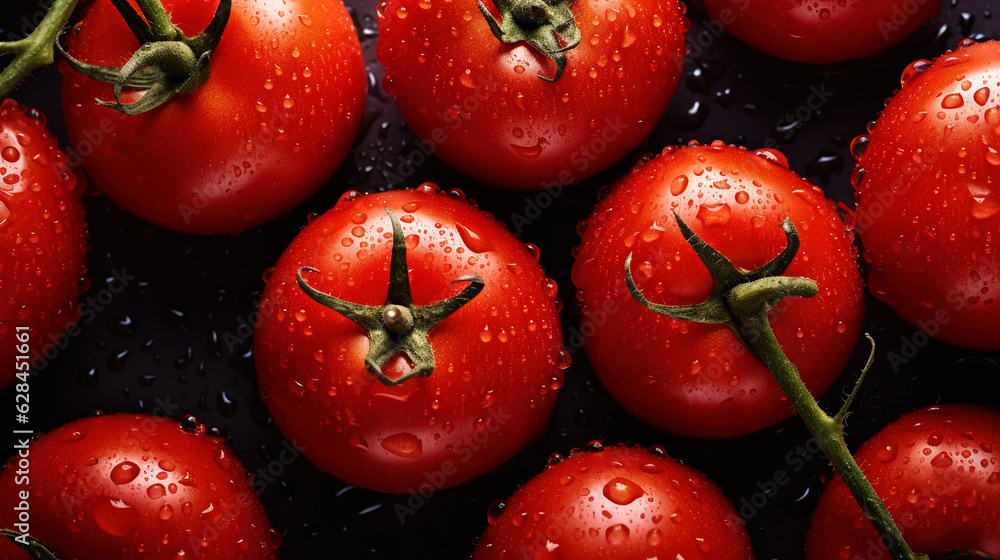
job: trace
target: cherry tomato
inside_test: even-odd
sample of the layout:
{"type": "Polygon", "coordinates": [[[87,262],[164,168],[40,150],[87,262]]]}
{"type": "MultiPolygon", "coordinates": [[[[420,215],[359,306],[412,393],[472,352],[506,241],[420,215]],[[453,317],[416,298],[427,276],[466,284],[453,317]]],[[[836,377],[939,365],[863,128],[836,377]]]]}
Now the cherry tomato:
{"type": "Polygon", "coordinates": [[[310,224],[290,245],[270,274],[260,308],[261,319],[255,333],[255,356],[262,397],[283,433],[306,448],[303,453],[324,470],[352,484],[385,492],[410,493],[454,486],[494,469],[541,433],[553,409],[569,358],[563,349],[554,282],[544,276],[535,246],[523,244],[492,217],[465,200],[461,192],[439,193],[437,187],[427,183],[418,189],[361,196],[348,192],[334,208],[310,224]],[[435,312],[439,306],[453,303],[477,291],[450,315],[435,312]],[[351,319],[333,307],[350,304],[366,317],[351,319]],[[400,292],[404,284],[413,295],[408,306],[400,292]]]}
{"type": "Polygon", "coordinates": [[[857,194],[858,228],[865,250],[865,260],[871,266],[868,278],[869,290],[911,324],[949,344],[985,350],[1000,350],[1000,261],[997,257],[1000,217],[1000,42],[976,43],[968,41],[958,50],[942,55],[933,64],[923,59],[910,64],[902,75],[902,89],[892,98],[869,135],[856,138],[851,147],[858,164],[853,178],[857,194]]]}
{"type": "Polygon", "coordinates": [[[608,449],[593,441],[587,451],[573,450],[568,457],[552,456],[546,469],[518,489],[510,499],[493,505],[488,516],[490,524],[477,545],[473,560],[523,559],[550,560],[608,557],[624,560],[646,560],[650,558],[693,558],[737,560],[753,558],[749,537],[736,510],[717,486],[702,473],[668,457],[660,446],[646,450],[638,446],[626,447],[623,443],[608,449]]]}
{"type": "MultiPolygon", "coordinates": [[[[155,224],[180,231],[203,234],[236,233],[278,217],[313,193],[330,177],[347,154],[359,125],[365,97],[366,73],[359,40],[349,15],[340,0],[256,0],[233,2],[232,13],[219,45],[211,55],[209,80],[191,94],[180,94],[151,112],[131,117],[95,104],[95,99],[114,100],[112,86],[83,76],[64,65],[63,103],[68,134],[94,183],[119,206],[155,224]]],[[[88,64],[120,67],[140,45],[110,0],[94,0],[67,39],[69,55],[88,64]]],[[[163,4],[175,24],[191,38],[206,28],[219,3],[215,1],[165,0],[163,4]]]]}
{"type": "Polygon", "coordinates": [[[377,53],[386,70],[382,88],[397,99],[406,122],[423,143],[449,165],[474,178],[497,186],[528,189],[557,189],[597,173],[619,160],[643,140],[663,114],[679,82],[686,53],[684,34],[688,27],[683,4],[674,0],[656,0],[640,3],[588,0],[573,1],[505,0],[485,3],[492,14],[488,20],[477,6],[477,0],[388,0],[379,7],[380,40],[377,53]],[[492,33],[489,21],[499,16],[501,6],[521,14],[504,19],[503,25],[517,28],[524,13],[576,19],[565,28],[554,30],[549,19],[540,26],[543,40],[554,41],[552,33],[556,31],[562,49],[578,40],[580,44],[560,54],[549,54],[521,39],[507,45],[492,33]],[[560,71],[553,57],[566,56],[565,70],[553,81],[560,71]]]}
{"type": "Polygon", "coordinates": [[[903,40],[940,12],[940,3],[932,0],[908,0],[901,2],[894,0],[795,0],[784,2],[759,2],[751,0],[705,0],[705,6],[714,27],[731,34],[754,47],[777,57],[793,61],[822,64],[869,57],[903,40]]]}
{"type": "MultiPolygon", "coordinates": [[[[859,465],[887,507],[906,541],[915,553],[937,557],[951,550],[972,549],[996,558],[1000,553],[1000,413],[984,407],[951,404],[931,407],[906,415],[889,425],[860,447],[856,456],[859,465]]],[[[807,543],[806,560],[873,557],[872,551],[888,555],[875,529],[864,515],[838,475],[826,487],[816,509],[807,543]]]]}
{"type": "Polygon", "coordinates": [[[15,505],[27,501],[30,534],[61,558],[80,560],[127,558],[138,560],[172,560],[178,558],[249,559],[275,559],[281,538],[271,526],[241,464],[221,439],[207,435],[204,427],[190,416],[181,421],[146,415],[118,414],[81,419],[63,426],[31,442],[23,452],[10,459],[0,477],[0,500],[5,506],[0,516],[3,528],[19,530],[15,505]],[[27,499],[20,493],[31,492],[27,499]]]}
{"type": "Polygon", "coordinates": [[[3,295],[0,314],[0,387],[11,383],[17,374],[26,375],[28,366],[39,366],[44,360],[52,358],[63,341],[63,332],[75,324],[81,313],[78,301],[85,272],[88,247],[84,210],[81,200],[83,186],[67,164],[66,155],[59,150],[56,140],[45,130],[45,117],[36,110],[22,108],[16,101],[7,99],[0,104],[0,255],[0,291],[3,295]]]}
{"type": "Polygon", "coordinates": [[[787,245],[781,223],[789,217],[799,232],[801,246],[784,275],[812,278],[819,285],[819,294],[810,299],[786,298],[768,315],[776,337],[812,392],[821,396],[838,377],[858,337],[863,311],[862,287],[851,233],[834,206],[818,189],[788,170],[785,156],[773,150],[748,151],[716,142],[708,146],[667,147],[661,155],[637,166],[617,184],[578,228],[583,238],[571,275],[578,292],[586,350],[601,381],[620,404],[645,422],[669,432],[692,437],[730,437],[759,430],[791,416],[793,411],[770,372],[750,353],[730,327],[675,320],[648,309],[633,299],[625,283],[625,258],[632,253],[631,269],[638,289],[654,304],[691,305],[704,302],[715,287],[708,271],[681,234],[672,212],[683,218],[692,231],[742,269],[754,270],[777,256],[787,245]]]}

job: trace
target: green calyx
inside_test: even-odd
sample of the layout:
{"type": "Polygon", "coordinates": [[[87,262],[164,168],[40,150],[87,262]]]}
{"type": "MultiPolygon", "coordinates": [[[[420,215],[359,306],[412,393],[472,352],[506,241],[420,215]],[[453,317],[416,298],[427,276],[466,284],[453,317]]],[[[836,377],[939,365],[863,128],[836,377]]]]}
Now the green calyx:
{"type": "Polygon", "coordinates": [[[549,78],[538,74],[540,79],[551,82],[559,80],[565,69],[567,62],[565,52],[576,47],[581,42],[581,34],[575,23],[575,17],[569,7],[569,0],[494,0],[503,22],[499,24],[484,2],[480,0],[478,6],[496,38],[507,44],[527,42],[557,64],[556,76],[549,78]]]}
{"type": "Polygon", "coordinates": [[[58,47],[72,68],[85,76],[114,85],[114,102],[97,99],[97,104],[115,109],[130,116],[150,111],[169,101],[174,95],[191,93],[208,80],[210,73],[209,63],[211,55],[219,43],[230,16],[232,0],[221,0],[213,19],[205,30],[191,39],[172,23],[159,0],[136,0],[143,15],[138,14],[126,0],[111,0],[126,22],[132,32],[142,45],[122,68],[91,65],[74,59],[57,43],[58,47]],[[125,87],[143,90],[142,96],[134,103],[122,104],[121,95],[125,87]]]}
{"type": "Polygon", "coordinates": [[[807,278],[781,276],[790,264],[797,252],[800,244],[798,233],[790,219],[785,219],[781,226],[785,234],[787,243],[786,248],[770,262],[755,270],[749,271],[738,268],[728,259],[696,235],[675,212],[674,216],[683,235],[710,272],[715,286],[713,293],[702,303],[686,306],[672,306],[655,304],[646,299],[634,282],[631,270],[632,253],[625,260],[626,282],[633,298],[650,310],[676,319],[709,324],[725,324],[739,335],[748,348],[756,353],[754,341],[750,340],[745,323],[752,318],[767,314],[779,301],[788,296],[811,297],[819,292],[815,282],[807,278]]]}
{"type": "Polygon", "coordinates": [[[303,277],[303,272],[320,272],[314,268],[303,267],[298,270],[297,283],[310,298],[350,319],[368,331],[370,348],[365,360],[367,368],[386,386],[395,386],[415,377],[429,377],[433,372],[435,365],[434,353],[428,335],[436,325],[477,296],[486,285],[480,275],[457,278],[451,283],[470,282],[460,293],[448,299],[425,306],[416,306],[412,301],[406,255],[406,247],[401,223],[391,210],[384,208],[392,222],[393,236],[388,293],[385,304],[377,307],[348,302],[322,292],[309,285],[303,277]],[[402,353],[412,365],[412,369],[397,379],[388,378],[381,369],[392,359],[402,353]]]}
{"type": "Polygon", "coordinates": [[[55,554],[46,546],[36,539],[27,535],[8,529],[0,529],[0,535],[6,537],[25,550],[32,559],[37,560],[59,560],[55,554]]]}

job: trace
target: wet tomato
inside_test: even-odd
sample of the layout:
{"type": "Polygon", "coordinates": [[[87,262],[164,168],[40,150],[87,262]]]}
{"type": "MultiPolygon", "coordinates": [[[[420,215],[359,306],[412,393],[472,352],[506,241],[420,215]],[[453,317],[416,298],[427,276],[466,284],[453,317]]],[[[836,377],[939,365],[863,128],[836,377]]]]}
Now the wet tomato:
{"type": "Polygon", "coordinates": [[[88,248],[84,210],[81,200],[83,186],[67,164],[66,156],[46,130],[44,116],[36,110],[22,108],[15,100],[4,100],[0,106],[0,256],[0,344],[0,387],[11,383],[17,374],[26,375],[28,366],[36,367],[52,357],[62,342],[63,333],[75,324],[81,312],[78,300],[85,271],[88,248]]]}
{"type": "Polygon", "coordinates": [[[941,3],[931,0],[910,0],[903,2],[891,0],[796,0],[781,2],[760,2],[749,0],[704,0],[714,28],[731,34],[760,50],[783,59],[809,63],[830,63],[869,57],[901,41],[939,13],[941,3]]]}
{"type": "Polygon", "coordinates": [[[31,537],[51,549],[60,558],[83,560],[126,558],[138,560],[172,560],[177,558],[250,559],[276,559],[281,537],[271,526],[241,464],[221,439],[207,435],[204,427],[190,416],[181,421],[146,415],[117,414],[77,420],[52,431],[27,445],[7,463],[5,472],[0,473],[0,501],[7,506],[0,515],[0,527],[18,530],[17,523],[28,523],[31,537]],[[14,505],[27,502],[27,513],[14,511],[14,505]]]}
{"type": "Polygon", "coordinates": [[[475,0],[386,0],[379,9],[380,40],[377,54],[387,70],[382,87],[396,98],[406,122],[429,150],[463,173],[492,185],[524,189],[561,188],[608,168],[639,144],[663,115],[679,82],[686,54],[684,6],[675,0],[655,0],[639,3],[587,0],[572,1],[504,0],[482,4],[490,15],[484,16],[475,0]],[[495,37],[490,22],[502,20],[504,41],[495,37]],[[560,57],[566,70],[560,70],[560,57]]]}
{"type": "Polygon", "coordinates": [[[949,344],[984,350],[1000,350],[1000,261],[997,257],[1000,225],[1000,67],[1000,42],[975,43],[969,39],[958,50],[944,54],[935,61],[918,60],[907,67],[902,76],[902,89],[892,98],[868,135],[855,138],[851,149],[858,163],[853,179],[857,193],[858,231],[865,249],[864,259],[871,266],[867,282],[872,293],[913,325],[949,344]]]}
{"type": "Polygon", "coordinates": [[[465,200],[460,191],[438,192],[436,185],[424,184],[418,189],[361,196],[348,192],[334,208],[311,223],[288,247],[270,274],[260,307],[261,319],[255,333],[255,356],[262,397],[284,434],[305,448],[304,454],[324,470],[352,484],[384,492],[411,493],[457,485],[492,470],[541,433],[553,409],[569,358],[563,349],[554,282],[544,276],[535,246],[523,244],[494,218],[465,200]]]}
{"type": "MultiPolygon", "coordinates": [[[[121,207],[152,223],[180,231],[203,234],[236,233],[279,216],[315,192],[334,172],[348,152],[360,123],[366,92],[365,66],[355,27],[340,0],[249,0],[235,2],[220,43],[210,57],[211,76],[193,93],[177,95],[162,106],[142,115],[126,116],[110,108],[95,104],[95,99],[114,100],[112,85],[87,78],[64,65],[63,104],[68,135],[95,185],[121,207]]],[[[140,45],[110,0],[95,0],[85,8],[83,19],[68,36],[68,52],[77,60],[95,65],[120,67],[140,45]]],[[[206,29],[219,3],[191,0],[165,0],[163,4],[175,24],[190,37],[206,29]]],[[[126,91],[126,98],[133,99],[139,93],[126,91]]]]}
{"type": "Polygon", "coordinates": [[[784,155],[772,150],[748,151],[717,142],[705,146],[669,147],[659,156],[637,166],[617,184],[579,227],[583,237],[571,275],[578,292],[586,350],[601,381],[620,404],[645,422],[669,432],[694,437],[730,437],[759,430],[791,416],[793,410],[771,373],[748,351],[734,331],[724,324],[704,324],[672,319],[648,309],[633,299],[625,282],[625,260],[632,253],[631,270],[638,288],[652,303],[668,305],[691,305],[704,302],[715,288],[709,272],[680,232],[672,213],[676,213],[702,239],[739,267],[751,271],[769,262],[787,247],[781,221],[790,218],[802,242],[785,275],[808,277],[818,284],[819,294],[810,299],[786,298],[769,313],[770,323],[781,346],[816,396],[826,391],[842,370],[858,337],[863,311],[862,286],[851,235],[835,204],[825,199],[821,191],[789,170],[784,155]]]}
{"type": "MultiPolygon", "coordinates": [[[[1000,412],[984,407],[950,404],[930,407],[904,416],[889,425],[860,447],[856,456],[859,465],[887,507],[906,541],[915,553],[939,557],[949,551],[969,549],[1000,558],[1000,412]]],[[[864,515],[838,475],[828,484],[821,497],[812,521],[806,552],[807,560],[837,560],[888,555],[875,529],[864,515]]]]}
{"type": "Polygon", "coordinates": [[[586,451],[575,450],[567,457],[553,456],[545,470],[519,488],[509,500],[494,504],[489,511],[489,526],[479,541],[473,560],[523,559],[552,560],[608,557],[624,560],[646,560],[650,558],[692,558],[738,560],[753,560],[749,537],[736,510],[717,486],[702,473],[668,457],[660,446],[649,449],[621,445],[605,449],[594,441],[586,451]]]}

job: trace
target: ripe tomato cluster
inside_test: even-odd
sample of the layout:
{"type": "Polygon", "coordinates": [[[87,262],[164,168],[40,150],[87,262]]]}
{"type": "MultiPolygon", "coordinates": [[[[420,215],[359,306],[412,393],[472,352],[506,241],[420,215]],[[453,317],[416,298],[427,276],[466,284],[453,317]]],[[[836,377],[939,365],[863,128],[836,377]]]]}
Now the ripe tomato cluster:
{"type": "MultiPolygon", "coordinates": [[[[351,486],[387,494],[423,496],[468,483],[502,467],[543,435],[560,400],[572,351],[582,349],[603,388],[628,414],[666,434],[729,443],[800,414],[837,470],[816,507],[805,550],[808,560],[860,558],[874,550],[904,560],[960,554],[1000,558],[1000,411],[950,402],[903,415],[850,455],[843,431],[856,391],[829,417],[817,404],[850,363],[864,323],[865,287],[911,325],[944,343],[986,352],[1000,350],[1000,193],[1000,42],[965,39],[954,50],[909,64],[886,107],[850,145],[857,210],[830,200],[777,150],[690,139],[636,155],[578,225],[571,272],[582,348],[566,347],[559,287],[540,263],[541,252],[460,189],[431,183],[364,194],[350,189],[330,208],[306,202],[313,215],[266,272],[251,344],[259,410],[311,465],[351,486]]],[[[20,423],[28,424],[29,392],[50,359],[44,348],[65,348],[93,320],[81,311],[89,247],[83,193],[88,183],[122,209],[154,225],[187,234],[242,234],[289,212],[329,182],[350,153],[366,115],[366,89],[379,87],[365,64],[385,67],[381,86],[421,145],[459,173],[493,187],[583,195],[575,184],[614,167],[646,142],[680,85],[689,53],[687,7],[678,0],[383,0],[371,14],[380,29],[376,60],[365,60],[354,13],[338,0],[93,0],[55,4],[28,39],[0,44],[0,53],[15,55],[0,85],[14,87],[25,67],[45,65],[47,52],[61,51],[61,104],[76,167],[48,131],[43,114],[7,98],[0,109],[0,385],[14,383],[20,423]]],[[[94,414],[36,436],[27,430],[0,476],[0,550],[6,558],[277,558],[282,542],[258,495],[267,487],[246,472],[234,449],[193,415],[94,414]]],[[[751,536],[726,491],[660,445],[595,441],[550,457],[543,471],[482,513],[487,524],[472,558],[753,559],[751,536]]],[[[824,64],[872,56],[910,35],[939,11],[933,1],[899,5],[882,0],[758,3],[707,0],[702,7],[718,28],[779,59],[824,64]]]]}

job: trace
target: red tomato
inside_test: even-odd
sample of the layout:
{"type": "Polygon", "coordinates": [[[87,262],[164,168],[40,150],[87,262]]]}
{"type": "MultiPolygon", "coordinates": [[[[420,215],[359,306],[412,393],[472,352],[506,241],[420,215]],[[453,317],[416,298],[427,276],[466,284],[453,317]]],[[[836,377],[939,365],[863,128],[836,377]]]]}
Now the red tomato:
{"type": "Polygon", "coordinates": [[[271,272],[260,308],[261,318],[255,332],[255,357],[262,397],[284,434],[306,448],[304,454],[324,470],[352,484],[385,492],[410,493],[454,486],[496,468],[542,431],[553,409],[569,358],[563,349],[556,299],[557,288],[537,263],[537,248],[522,243],[491,216],[465,201],[459,190],[450,197],[428,183],[418,189],[361,196],[348,192],[334,208],[310,224],[290,245],[271,272]],[[375,306],[380,325],[385,319],[394,231],[387,210],[398,216],[413,300],[418,307],[443,301],[473,286],[472,274],[481,278],[482,291],[450,316],[438,322],[428,336],[434,368],[394,385],[404,375],[415,375],[426,361],[413,351],[394,349],[377,377],[366,361],[370,350],[381,346],[365,328],[312,298],[297,281],[297,274],[314,289],[355,304],[375,306]]]}
{"type": "Polygon", "coordinates": [[[206,435],[204,427],[191,417],[181,421],[146,415],[118,414],[81,419],[63,426],[30,443],[26,457],[15,455],[0,475],[0,500],[5,506],[0,516],[0,527],[17,529],[14,505],[22,502],[21,492],[30,491],[28,499],[30,535],[51,549],[60,558],[80,560],[123,558],[138,560],[173,560],[178,558],[247,559],[276,559],[281,536],[272,528],[241,464],[221,439],[206,435]]]}
{"type": "MultiPolygon", "coordinates": [[[[151,113],[127,117],[112,109],[96,105],[94,99],[113,100],[113,86],[83,76],[64,66],[63,102],[68,134],[95,184],[120,206],[155,224],[185,232],[206,234],[236,233],[278,217],[316,191],[331,176],[349,151],[362,115],[366,85],[364,61],[354,25],[340,0],[246,0],[235,2],[221,42],[211,56],[211,78],[193,93],[178,95],[151,113]]],[[[120,67],[140,45],[110,0],[94,0],[68,39],[69,54],[90,64],[120,67]]],[[[190,37],[202,31],[212,18],[218,1],[166,0],[163,4],[177,26],[190,37]]]]}
{"type": "MultiPolygon", "coordinates": [[[[855,458],[887,507],[906,541],[915,553],[936,557],[955,549],[973,549],[995,558],[1000,555],[1000,412],[989,408],[966,405],[943,405],[930,407],[907,415],[892,423],[861,446],[855,458]]],[[[863,513],[838,475],[828,485],[819,501],[808,537],[806,560],[839,560],[887,554],[877,532],[863,513]]]]}
{"type": "MultiPolygon", "coordinates": [[[[662,116],[680,80],[686,48],[683,35],[688,28],[684,5],[674,0],[654,0],[645,4],[616,0],[575,0],[568,8],[556,1],[541,5],[547,10],[572,9],[581,43],[565,52],[567,63],[563,75],[551,83],[558,70],[555,62],[522,40],[508,45],[495,37],[475,0],[388,0],[379,7],[380,40],[377,55],[386,68],[383,88],[396,97],[409,128],[447,164],[474,178],[498,186],[528,189],[556,188],[576,182],[609,167],[638,145],[662,116]]],[[[570,31],[563,31],[561,45],[570,41],[570,31]]],[[[513,0],[514,4],[532,5],[532,0],[513,0]]],[[[489,2],[493,15],[499,18],[496,6],[489,2]]]]}
{"type": "Polygon", "coordinates": [[[575,449],[566,459],[554,454],[544,471],[519,488],[508,501],[494,504],[489,513],[490,525],[480,539],[473,558],[477,560],[492,560],[532,558],[536,560],[585,559],[608,557],[623,560],[646,560],[650,558],[752,560],[753,556],[748,535],[736,510],[717,486],[703,474],[666,456],[661,446],[646,450],[638,446],[627,447],[622,444],[606,449],[594,441],[585,453],[575,449]]]}
{"type": "Polygon", "coordinates": [[[731,34],[754,47],[779,58],[806,63],[830,63],[869,57],[901,41],[940,13],[940,2],[932,0],[795,0],[782,2],[745,0],[705,0],[705,5],[714,27],[731,34]]]}
{"type": "Polygon", "coordinates": [[[933,63],[918,59],[903,72],[901,90],[892,98],[868,136],[857,137],[851,146],[858,165],[853,179],[857,193],[858,229],[865,248],[865,261],[871,265],[868,281],[871,292],[913,325],[949,344],[985,350],[1000,350],[1000,261],[997,256],[1000,226],[1000,56],[1000,42],[977,44],[970,42],[964,48],[942,55],[933,63]]]}
{"type": "Polygon", "coordinates": [[[637,287],[653,303],[672,305],[700,304],[714,291],[709,272],[683,237],[671,213],[676,212],[696,234],[742,269],[757,269],[779,254],[787,245],[780,223],[789,216],[799,232],[801,247],[784,275],[812,278],[819,285],[819,294],[812,299],[786,298],[770,314],[770,323],[780,344],[816,396],[826,391],[845,366],[860,331],[863,309],[862,288],[851,233],[832,202],[825,200],[820,190],[788,170],[784,155],[772,150],[745,151],[716,141],[711,146],[667,147],[660,156],[641,164],[620,181],[579,228],[583,236],[572,276],[580,300],[585,347],[598,376],[617,401],[645,422],[671,433],[695,437],[729,437],[757,431],[792,416],[792,409],[772,375],[745,347],[730,327],[675,320],[650,310],[634,300],[626,287],[624,265],[627,255],[633,254],[632,269],[637,287]]]}
{"type": "Polygon", "coordinates": [[[48,359],[65,331],[81,317],[78,303],[88,250],[84,209],[81,201],[82,185],[67,163],[65,154],[59,150],[56,140],[45,130],[45,117],[33,109],[24,109],[14,100],[4,100],[0,106],[0,256],[0,292],[4,295],[0,304],[0,387],[15,380],[15,373],[25,373],[18,364],[39,365],[48,352],[48,359]],[[27,351],[23,347],[19,335],[28,336],[27,351]],[[22,360],[17,356],[27,356],[30,360],[22,360]],[[29,327],[27,333],[18,327],[29,327]]]}

